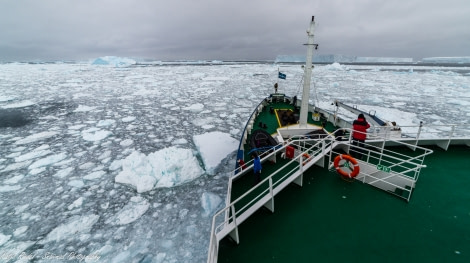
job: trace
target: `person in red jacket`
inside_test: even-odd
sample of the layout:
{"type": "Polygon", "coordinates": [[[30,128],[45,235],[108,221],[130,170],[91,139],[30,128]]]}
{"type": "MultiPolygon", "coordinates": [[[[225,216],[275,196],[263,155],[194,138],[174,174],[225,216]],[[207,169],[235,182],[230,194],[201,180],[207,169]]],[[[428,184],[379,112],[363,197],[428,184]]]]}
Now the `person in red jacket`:
{"type": "Polygon", "coordinates": [[[353,132],[352,136],[353,138],[353,142],[352,140],[353,145],[359,147],[359,149],[356,148],[354,152],[353,157],[361,159],[360,158],[362,157],[362,153],[361,148],[365,147],[364,146],[364,143],[367,136],[366,131],[370,126],[370,125],[366,120],[363,114],[362,113],[358,116],[357,120],[354,120],[353,125],[353,132]]]}

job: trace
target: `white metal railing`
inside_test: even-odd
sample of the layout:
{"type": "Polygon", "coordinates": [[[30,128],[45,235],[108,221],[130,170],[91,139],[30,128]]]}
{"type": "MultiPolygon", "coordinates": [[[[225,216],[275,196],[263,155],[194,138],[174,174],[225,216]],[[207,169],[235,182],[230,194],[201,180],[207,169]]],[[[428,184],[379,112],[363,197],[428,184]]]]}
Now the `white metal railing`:
{"type": "MultiPolygon", "coordinates": [[[[362,158],[358,160],[361,168],[359,174],[356,179],[396,195],[409,201],[413,190],[418,179],[421,169],[425,167],[424,162],[425,157],[434,151],[423,147],[417,146],[410,147],[409,143],[394,140],[394,144],[408,147],[413,149],[412,154],[406,154],[390,150],[385,147],[388,140],[380,137],[374,137],[370,134],[368,139],[373,140],[374,144],[368,143],[364,143],[364,147],[353,145],[348,142],[342,142],[346,147],[348,152],[353,155],[362,155],[362,158]],[[383,143],[376,143],[381,140],[383,143]]],[[[332,154],[340,154],[336,152],[332,152],[330,156],[330,162],[329,168],[331,169],[333,165],[331,158],[332,154]]],[[[349,141],[351,140],[351,135],[349,141]]]]}
{"type": "MultiPolygon", "coordinates": [[[[258,184],[250,189],[235,200],[230,202],[231,197],[230,194],[233,180],[253,169],[253,162],[250,161],[245,164],[246,168],[241,171],[234,170],[234,176],[229,179],[229,186],[226,207],[216,213],[213,217],[210,242],[208,256],[208,262],[217,262],[218,242],[224,237],[229,235],[238,242],[238,234],[237,227],[241,223],[262,206],[265,205],[272,210],[274,209],[274,196],[292,182],[302,175],[303,171],[309,168],[326,154],[326,152],[333,149],[334,137],[330,135],[321,140],[303,139],[290,140],[280,148],[274,149],[263,157],[261,161],[271,160],[279,153],[284,153],[287,146],[294,146],[298,148],[293,158],[258,184]],[[236,208],[237,205],[244,201],[245,198],[255,193],[254,197],[241,207],[236,208]],[[309,158],[303,159],[306,154],[309,158]],[[292,168],[294,163],[296,168],[292,168]],[[282,175],[278,178],[275,176],[282,175]]],[[[301,179],[296,182],[301,184],[301,179]]]]}
{"type": "MultiPolygon", "coordinates": [[[[376,137],[369,134],[369,139],[384,142],[378,146],[374,144],[365,144],[366,147],[360,147],[350,144],[352,134],[351,129],[342,129],[350,133],[347,141],[337,141],[332,134],[328,135],[321,139],[308,139],[304,136],[291,137],[285,144],[278,148],[270,150],[263,155],[261,161],[275,160],[277,154],[284,153],[288,146],[295,146],[296,150],[293,158],[258,184],[247,191],[235,200],[231,201],[232,182],[241,176],[253,170],[253,160],[249,161],[245,164],[246,168],[241,171],[237,169],[233,171],[233,176],[229,178],[226,207],[219,211],[213,216],[209,249],[208,254],[208,262],[217,262],[218,246],[221,239],[229,235],[238,243],[238,226],[259,208],[265,206],[272,211],[274,210],[274,196],[290,183],[295,182],[301,185],[303,171],[327,157],[329,158],[329,169],[333,166],[332,157],[340,153],[333,150],[339,148],[349,153],[361,152],[365,158],[364,162],[360,160],[361,171],[356,178],[361,181],[390,192],[390,189],[399,189],[410,193],[405,196],[391,192],[409,201],[411,192],[418,178],[421,168],[425,167],[423,158],[433,152],[428,149],[413,145],[413,156],[392,151],[385,148],[386,142],[392,141],[381,137],[376,137]],[[235,207],[248,197],[252,198],[240,207],[235,207]],[[381,171],[379,167],[385,167],[388,171],[381,171]],[[277,174],[283,174],[279,178],[273,179],[277,174]],[[411,189],[407,189],[407,184],[411,184],[411,189]],[[299,165],[292,166],[294,162],[299,165]]],[[[395,144],[411,147],[407,142],[394,141],[395,144]]]]}
{"type": "Polygon", "coordinates": [[[430,124],[426,125],[422,123],[419,125],[381,126],[377,127],[371,127],[372,135],[377,136],[388,138],[393,138],[393,134],[398,134],[404,138],[424,139],[435,138],[446,138],[450,139],[463,138],[470,138],[470,124],[458,124],[442,125],[430,124]],[[393,132],[395,131],[400,131],[400,133],[393,132]]]}
{"type": "MultiPolygon", "coordinates": [[[[372,124],[368,134],[378,137],[394,140],[407,141],[410,145],[407,147],[411,147],[414,145],[436,145],[446,150],[452,144],[470,146],[470,123],[454,124],[444,124],[440,125],[436,124],[425,124],[422,122],[418,125],[397,125],[393,126],[390,122],[386,122],[390,125],[384,126],[375,126],[372,124]]],[[[330,122],[339,127],[346,128],[352,128],[352,123],[339,116],[334,112],[333,112],[316,107],[313,110],[320,113],[325,121],[330,122]]]]}

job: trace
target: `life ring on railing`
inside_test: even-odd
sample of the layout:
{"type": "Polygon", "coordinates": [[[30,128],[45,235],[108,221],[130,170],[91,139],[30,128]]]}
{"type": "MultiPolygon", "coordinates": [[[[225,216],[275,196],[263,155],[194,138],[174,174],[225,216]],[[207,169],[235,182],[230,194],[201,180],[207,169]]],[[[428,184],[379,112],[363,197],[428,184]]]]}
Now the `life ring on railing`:
{"type": "Polygon", "coordinates": [[[358,163],[356,159],[350,156],[351,155],[339,154],[334,160],[334,166],[339,174],[345,177],[353,178],[357,176],[359,174],[360,168],[358,163]],[[351,172],[341,169],[343,167],[347,168],[352,171],[351,172]],[[344,162],[340,167],[340,162],[341,160],[345,160],[347,162],[344,162]]]}
{"type": "Polygon", "coordinates": [[[303,153],[305,154],[302,154],[302,156],[304,159],[302,160],[304,160],[302,164],[303,165],[305,165],[309,159],[310,157],[307,153],[303,153]]]}

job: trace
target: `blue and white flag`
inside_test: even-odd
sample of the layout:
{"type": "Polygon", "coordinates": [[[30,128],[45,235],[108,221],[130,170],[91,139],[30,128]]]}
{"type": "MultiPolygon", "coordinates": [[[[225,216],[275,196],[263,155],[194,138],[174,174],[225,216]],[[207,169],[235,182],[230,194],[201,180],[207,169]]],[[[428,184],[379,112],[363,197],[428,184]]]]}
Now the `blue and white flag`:
{"type": "Polygon", "coordinates": [[[282,79],[286,79],[286,74],[284,74],[280,72],[278,74],[278,78],[282,79]]]}

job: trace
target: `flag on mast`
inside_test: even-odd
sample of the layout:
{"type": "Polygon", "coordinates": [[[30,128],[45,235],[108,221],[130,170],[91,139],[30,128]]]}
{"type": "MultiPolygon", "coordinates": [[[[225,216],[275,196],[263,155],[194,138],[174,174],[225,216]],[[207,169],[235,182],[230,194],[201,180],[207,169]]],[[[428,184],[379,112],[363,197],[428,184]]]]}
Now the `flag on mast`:
{"type": "Polygon", "coordinates": [[[278,73],[278,78],[282,79],[286,79],[286,74],[279,72],[278,73]]]}

